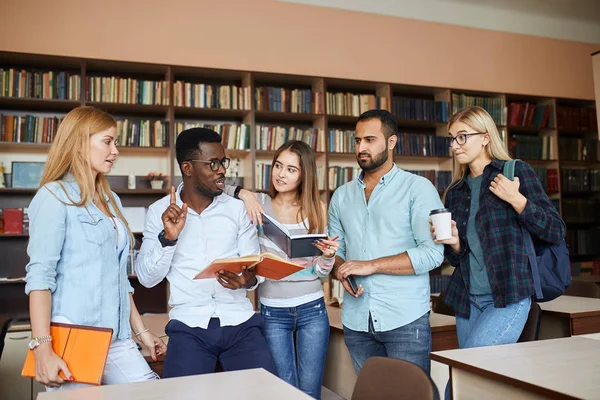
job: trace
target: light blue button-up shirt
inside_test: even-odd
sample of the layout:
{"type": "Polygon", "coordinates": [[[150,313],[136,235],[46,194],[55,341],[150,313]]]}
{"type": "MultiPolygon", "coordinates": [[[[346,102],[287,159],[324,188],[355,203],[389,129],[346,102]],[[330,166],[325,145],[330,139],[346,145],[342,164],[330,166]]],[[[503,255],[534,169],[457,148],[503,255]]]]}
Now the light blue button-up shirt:
{"type": "Polygon", "coordinates": [[[342,322],[348,328],[357,331],[369,332],[369,316],[370,312],[375,331],[388,331],[411,323],[429,311],[430,298],[429,271],[439,266],[443,260],[443,245],[435,244],[430,233],[429,214],[430,210],[443,208],[438,192],[426,178],[401,170],[394,164],[391,170],[382,177],[374,189],[367,204],[362,176],[340,187],[334,192],[329,209],[329,233],[331,237],[339,236],[340,247],[337,254],[346,260],[359,260],[366,261],[407,252],[416,275],[399,275],[377,274],[369,276],[356,276],[356,283],[363,286],[364,293],[359,299],[349,295],[345,296],[342,311],[342,322]]]}

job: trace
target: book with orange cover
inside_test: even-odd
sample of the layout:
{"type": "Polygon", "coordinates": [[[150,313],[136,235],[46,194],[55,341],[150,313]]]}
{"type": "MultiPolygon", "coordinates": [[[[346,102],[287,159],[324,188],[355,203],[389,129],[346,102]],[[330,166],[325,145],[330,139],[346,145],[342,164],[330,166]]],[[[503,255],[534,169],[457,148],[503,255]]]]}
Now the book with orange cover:
{"type": "Polygon", "coordinates": [[[215,274],[221,270],[227,270],[235,273],[240,274],[245,266],[256,268],[256,275],[275,280],[281,279],[304,269],[304,267],[289,261],[284,260],[272,253],[264,252],[260,254],[236,258],[214,260],[210,265],[199,273],[194,279],[202,279],[215,278],[215,274]]]}
{"type": "MultiPolygon", "coordinates": [[[[101,385],[105,366],[113,334],[113,329],[58,323],[51,323],[50,329],[53,351],[64,360],[73,376],[75,382],[97,385],[101,385]]],[[[22,376],[35,378],[35,360],[33,351],[29,349],[22,372],[22,376]]],[[[66,381],[66,378],[61,370],[60,377],[66,381]]]]}

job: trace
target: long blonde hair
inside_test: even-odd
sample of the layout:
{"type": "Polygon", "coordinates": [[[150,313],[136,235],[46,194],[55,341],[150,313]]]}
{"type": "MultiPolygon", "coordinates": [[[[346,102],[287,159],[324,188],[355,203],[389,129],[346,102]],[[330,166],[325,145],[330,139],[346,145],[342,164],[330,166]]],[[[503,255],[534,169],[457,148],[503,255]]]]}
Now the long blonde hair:
{"type": "Polygon", "coordinates": [[[93,200],[94,194],[98,194],[99,201],[106,210],[110,210],[106,197],[112,205],[115,212],[126,228],[131,246],[136,242],[127,222],[119,208],[104,174],[98,173],[94,179],[90,162],[89,148],[91,135],[117,126],[116,122],[110,114],[93,107],[81,106],[70,111],[60,123],[54,140],[50,148],[43,175],[41,179],[40,188],[49,183],[62,180],[67,173],[71,173],[79,186],[81,199],[77,203],[65,192],[71,203],[65,204],[75,206],[86,206],[93,200]]]}
{"type": "MultiPolygon", "coordinates": [[[[320,233],[324,232],[326,221],[326,216],[322,207],[318,188],[317,171],[315,156],[313,150],[307,143],[296,140],[289,140],[277,149],[273,158],[272,165],[273,167],[279,156],[283,151],[287,150],[298,155],[300,162],[301,176],[299,185],[297,188],[297,197],[300,203],[299,216],[302,221],[308,217],[308,233],[320,233]]],[[[272,200],[278,195],[271,178],[268,192],[272,200]]]]}
{"type": "MultiPolygon", "coordinates": [[[[459,111],[452,116],[449,121],[447,126],[448,132],[454,123],[461,122],[467,125],[475,131],[488,134],[490,141],[485,147],[485,151],[491,159],[506,160],[511,160],[508,150],[501,137],[494,121],[487,111],[481,107],[477,106],[473,106],[459,111]]],[[[450,189],[452,188],[462,180],[466,172],[468,166],[457,162],[456,158],[454,158],[454,169],[453,178],[444,195],[444,199],[450,189]]]]}

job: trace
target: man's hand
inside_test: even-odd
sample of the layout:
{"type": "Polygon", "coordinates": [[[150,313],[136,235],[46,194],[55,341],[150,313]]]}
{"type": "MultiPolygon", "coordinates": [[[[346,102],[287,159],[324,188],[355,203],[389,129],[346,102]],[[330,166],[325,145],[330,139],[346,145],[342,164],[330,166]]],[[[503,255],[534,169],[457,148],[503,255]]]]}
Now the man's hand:
{"type": "Polygon", "coordinates": [[[359,261],[351,260],[343,263],[338,269],[338,279],[343,278],[344,279],[351,275],[367,276],[376,273],[375,267],[371,261],[359,261]]]}
{"type": "Polygon", "coordinates": [[[163,222],[165,233],[164,238],[170,241],[176,240],[184,227],[187,216],[188,205],[184,202],[182,208],[176,205],[176,200],[175,189],[173,185],[171,188],[170,203],[169,207],[164,212],[161,217],[163,222]]]}
{"type": "Polygon", "coordinates": [[[247,289],[257,284],[256,271],[255,267],[243,267],[241,275],[236,274],[230,271],[225,270],[221,270],[215,274],[217,280],[223,287],[234,290],[243,288],[247,289]]]}

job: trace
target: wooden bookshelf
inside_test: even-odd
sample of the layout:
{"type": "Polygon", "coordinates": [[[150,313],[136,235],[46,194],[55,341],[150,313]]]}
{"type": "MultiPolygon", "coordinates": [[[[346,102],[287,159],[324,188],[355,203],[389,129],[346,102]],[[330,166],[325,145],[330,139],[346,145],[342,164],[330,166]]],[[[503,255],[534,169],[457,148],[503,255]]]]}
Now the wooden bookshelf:
{"type": "MultiPolygon", "coordinates": [[[[348,93],[373,96],[380,105],[396,114],[399,132],[447,137],[447,122],[459,100],[464,106],[471,102],[485,104],[496,120],[499,129],[507,144],[513,134],[550,137],[557,151],[557,156],[542,160],[525,158],[532,166],[540,168],[555,168],[558,172],[558,190],[551,196],[559,201],[559,208],[562,213],[561,172],[563,168],[600,168],[600,161],[564,161],[559,144],[561,138],[598,138],[597,132],[557,126],[557,107],[569,106],[589,109],[593,102],[515,94],[466,91],[449,88],[403,85],[372,81],[359,81],[331,78],[236,70],[223,70],[184,66],[139,63],[5,52],[0,52],[0,68],[32,69],[76,73],[80,75],[79,100],[68,100],[4,97],[0,91],[0,115],[64,115],[70,110],[80,105],[92,105],[107,111],[119,118],[160,120],[168,123],[168,145],[164,147],[119,147],[120,157],[147,157],[153,160],[166,160],[168,167],[168,182],[163,190],[152,190],[142,176],[137,177],[137,190],[127,190],[120,177],[118,186],[111,182],[114,191],[121,196],[125,206],[149,205],[168,192],[168,188],[182,179],[175,158],[176,127],[178,122],[248,125],[250,129],[248,150],[227,148],[228,157],[240,159],[240,176],[246,189],[257,190],[256,163],[270,163],[274,151],[259,150],[256,141],[256,125],[290,126],[324,132],[324,152],[317,152],[317,165],[325,171],[324,187],[330,188],[329,173],[330,167],[357,167],[355,153],[331,151],[330,130],[336,129],[354,131],[357,116],[337,115],[328,107],[328,93],[348,93]],[[170,91],[166,103],[158,105],[87,101],[87,77],[110,76],[165,82],[170,91]],[[250,97],[249,108],[230,109],[218,107],[194,107],[178,105],[175,100],[175,86],[177,82],[212,85],[231,85],[246,91],[250,97]],[[256,91],[258,87],[311,90],[311,112],[268,111],[257,108],[256,91]],[[507,109],[512,102],[540,104],[550,107],[547,124],[543,127],[511,125],[507,109]],[[424,113],[428,117],[406,118],[406,114],[398,115],[396,100],[402,98],[427,107],[448,107],[443,113],[424,113]]],[[[453,171],[453,157],[449,156],[394,155],[394,161],[411,170],[453,171]]],[[[0,208],[13,207],[27,207],[35,191],[31,189],[7,189],[0,189],[0,208]]],[[[39,155],[48,152],[50,144],[0,142],[0,156],[13,153],[39,155]]],[[[25,236],[8,241],[0,241],[0,253],[14,242],[27,240],[25,236]]],[[[8,257],[9,263],[22,262],[24,258],[13,251],[8,257]]],[[[322,192],[324,201],[329,202],[332,191],[325,188],[322,192]]],[[[0,268],[0,277],[7,273],[0,268]]]]}

